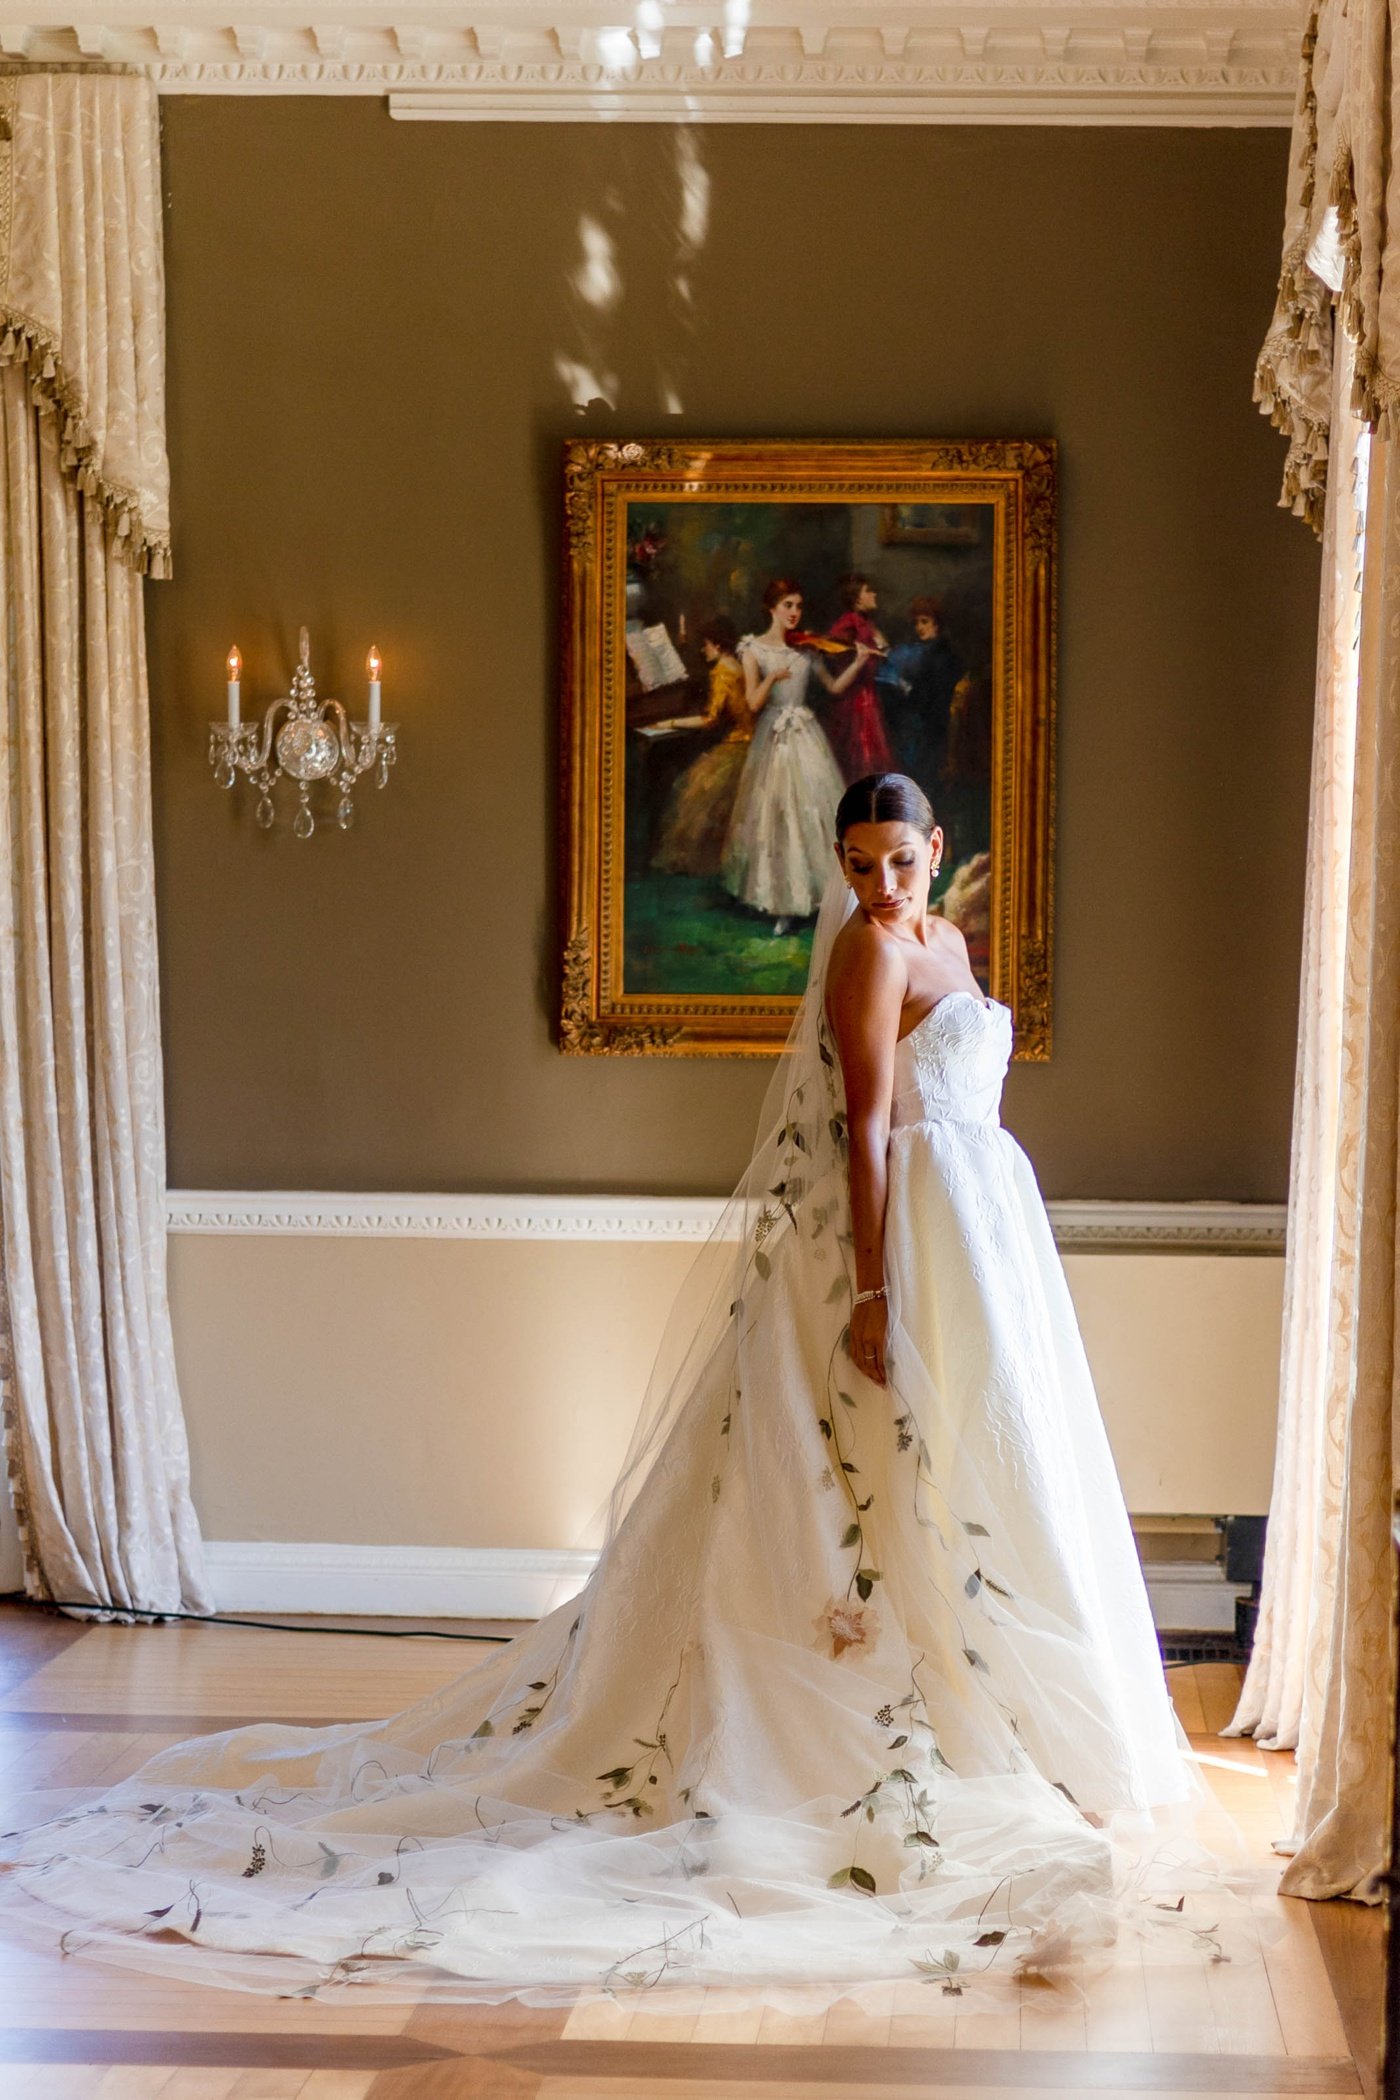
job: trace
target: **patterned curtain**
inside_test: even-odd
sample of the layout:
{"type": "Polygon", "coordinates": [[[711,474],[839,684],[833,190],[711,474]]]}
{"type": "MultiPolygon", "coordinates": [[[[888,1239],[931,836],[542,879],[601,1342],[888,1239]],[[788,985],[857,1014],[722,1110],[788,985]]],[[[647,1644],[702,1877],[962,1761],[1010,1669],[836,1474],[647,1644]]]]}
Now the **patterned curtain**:
{"type": "Polygon", "coordinates": [[[1298,1745],[1300,1776],[1298,1823],[1281,1889],[1291,1895],[1379,1900],[1373,1877],[1385,1858],[1392,1672],[1390,1519],[1395,1496],[1397,1181],[1400,1165],[1400,464],[1400,172],[1394,140],[1389,0],[1321,0],[1308,21],[1293,142],[1278,307],[1259,362],[1255,394],[1290,441],[1282,500],[1324,532],[1324,554],[1278,1444],[1258,1642],[1230,1733],[1252,1732],[1267,1746],[1298,1745]]]}
{"type": "Polygon", "coordinates": [[[1252,1733],[1266,1749],[1288,1749],[1314,1742],[1336,1585],[1353,1307],[1347,1284],[1349,1247],[1338,1242],[1341,1189],[1353,1182],[1356,1100],[1344,1051],[1346,933],[1356,748],[1361,575],[1369,442],[1364,426],[1345,412],[1353,373],[1350,344],[1343,334],[1337,343],[1332,471],[1327,484],[1304,911],[1304,932],[1294,1093],[1278,1443],[1262,1598],[1252,1658],[1230,1734],[1252,1733]]]}
{"type": "Polygon", "coordinates": [[[166,1301],[163,1132],[142,573],[169,571],[158,127],[153,85],[135,77],[56,72],[0,79],[0,694],[0,1281],[0,1365],[7,1453],[31,1596],[151,1610],[208,1609],[166,1301]]]}
{"type": "Polygon", "coordinates": [[[1319,1578],[1310,1624],[1309,1677],[1302,1704],[1297,1849],[1280,1885],[1288,1895],[1380,1899],[1373,1878],[1384,1863],[1390,1774],[1393,1437],[1395,1424],[1398,1129],[1400,1125],[1400,663],[1400,463],[1392,440],[1377,438],[1371,449],[1345,912],[1343,979],[1337,1010],[1341,1080],[1331,1175],[1333,1202],[1326,1370],[1313,1401],[1322,1413],[1323,1502],[1328,1528],[1317,1558],[1319,1578]]]}

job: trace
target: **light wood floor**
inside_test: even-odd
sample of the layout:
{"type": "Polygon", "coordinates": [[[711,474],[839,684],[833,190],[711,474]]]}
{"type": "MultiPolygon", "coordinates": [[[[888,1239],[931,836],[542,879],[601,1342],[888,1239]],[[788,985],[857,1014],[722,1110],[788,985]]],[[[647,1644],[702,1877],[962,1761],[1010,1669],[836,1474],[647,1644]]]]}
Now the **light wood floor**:
{"type": "MultiPolygon", "coordinates": [[[[286,2001],[164,1983],[94,1964],[0,1948],[0,2100],[819,2100],[974,2100],[1061,2100],[1075,2095],[1252,2096],[1371,2094],[1380,1987],[1380,1916],[1363,1906],[1279,1900],[1270,1841],[1291,1827],[1292,1758],[1218,1736],[1233,1707],[1239,1672],[1213,1664],[1171,1671],[1177,1706],[1218,1797],[1247,1835],[1262,1871],[1257,1906],[1266,1928],[1259,1962],[1167,1971],[1124,1960],[1077,2002],[1028,1988],[1009,2011],[961,2013],[917,1982],[872,1988],[802,2011],[749,2010],[719,1992],[651,1993],[640,2005],[597,1998],[568,2009],[420,2007],[286,2001]]],[[[394,1711],[457,1673],[470,1651],[455,1643],[217,1627],[89,1628],[21,1606],[0,1604],[0,1802],[30,1786],[114,1780],[176,1737],[272,1716],[310,1721],[373,1717],[394,1711]]]]}

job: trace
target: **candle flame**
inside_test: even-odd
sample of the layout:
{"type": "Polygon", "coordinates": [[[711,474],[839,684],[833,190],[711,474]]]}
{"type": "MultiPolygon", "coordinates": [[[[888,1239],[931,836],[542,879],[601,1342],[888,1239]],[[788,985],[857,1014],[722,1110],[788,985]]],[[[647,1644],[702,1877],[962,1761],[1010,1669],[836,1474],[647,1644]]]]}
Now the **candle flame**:
{"type": "Polygon", "coordinates": [[[229,649],[226,661],[228,681],[236,684],[241,679],[242,661],[241,654],[236,644],[229,649]]]}
{"type": "Polygon", "coordinates": [[[380,682],[382,669],[382,658],[377,646],[372,645],[368,652],[366,661],[367,677],[372,682],[380,682]]]}

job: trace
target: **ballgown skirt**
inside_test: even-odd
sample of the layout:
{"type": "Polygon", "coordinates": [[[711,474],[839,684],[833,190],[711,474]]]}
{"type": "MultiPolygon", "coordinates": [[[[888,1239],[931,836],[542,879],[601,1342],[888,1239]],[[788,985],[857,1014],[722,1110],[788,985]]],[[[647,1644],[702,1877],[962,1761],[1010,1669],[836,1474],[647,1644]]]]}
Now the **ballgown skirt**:
{"type": "Polygon", "coordinates": [[[373,1725],[244,1727],[174,1745],[109,1792],[44,1808],[4,1841],[0,1931],[194,1979],[286,1993],[371,1985],[406,1996],[546,2002],[673,1981],[781,1992],[904,1976],[967,2000],[984,1982],[1102,1959],[1125,1932],[1163,1958],[1221,1959],[1229,1869],[1181,1837],[1202,1796],[1169,1702],[1133,1543],[1061,1266],[1029,1161],[997,1117],[1013,1026],[1004,1005],[954,993],[898,1047],[886,1234],[891,1376],[884,1389],[862,1378],[846,1348],[852,1271],[840,1082],[818,1013],[814,1058],[798,1066],[725,1229],[696,1265],[613,1503],[601,1558],[582,1593],[406,1711],[373,1725]]]}

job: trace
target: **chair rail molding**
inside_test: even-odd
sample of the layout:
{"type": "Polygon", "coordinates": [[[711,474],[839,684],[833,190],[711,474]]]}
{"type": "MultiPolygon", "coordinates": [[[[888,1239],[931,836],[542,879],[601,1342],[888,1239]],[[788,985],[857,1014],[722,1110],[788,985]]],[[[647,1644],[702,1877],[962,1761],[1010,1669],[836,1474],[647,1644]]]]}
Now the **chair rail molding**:
{"type": "MultiPolygon", "coordinates": [[[[167,1196],[167,1229],[181,1234],[505,1240],[701,1242],[715,1229],[724,1207],[723,1199],[583,1196],[377,1194],[173,1190],[167,1196]]],[[[1278,1254],[1284,1249],[1285,1205],[1220,1202],[1131,1202],[1059,1199],[1046,1204],[1058,1245],[1067,1250],[1085,1249],[1278,1254]]]]}
{"type": "Polygon", "coordinates": [[[228,23],[211,4],[184,5],[177,21],[143,22],[137,0],[31,0],[23,17],[0,22],[0,61],[27,64],[111,64],[142,68],[169,92],[377,95],[396,119],[429,121],[1016,123],[1095,125],[1288,126],[1293,111],[1302,24],[1300,10],[1268,0],[1192,5],[1186,0],[1071,0],[1062,5],[985,0],[979,9],[870,0],[755,0],[747,7],[667,0],[622,19],[601,0],[510,0],[486,18],[448,0],[413,0],[390,21],[340,0],[333,18],[293,7],[292,0],[261,0],[228,23]]]}

